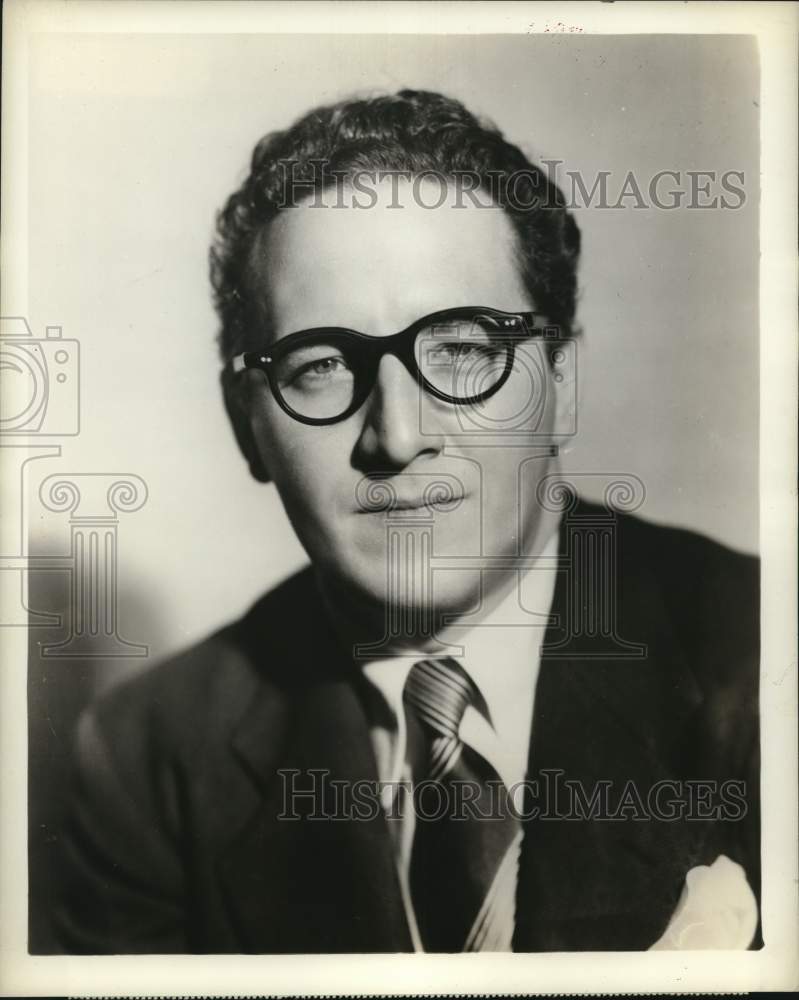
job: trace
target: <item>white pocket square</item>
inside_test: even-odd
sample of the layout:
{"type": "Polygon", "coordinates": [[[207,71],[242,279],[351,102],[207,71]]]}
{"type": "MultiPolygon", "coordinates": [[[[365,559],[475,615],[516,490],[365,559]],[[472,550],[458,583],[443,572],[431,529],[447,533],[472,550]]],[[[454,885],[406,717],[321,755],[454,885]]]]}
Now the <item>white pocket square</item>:
{"type": "Polygon", "coordinates": [[[755,936],[758,918],[757,904],[742,867],[725,855],[720,855],[711,866],[698,866],[688,872],[682,894],[666,931],[649,950],[747,949],[755,936]]]}

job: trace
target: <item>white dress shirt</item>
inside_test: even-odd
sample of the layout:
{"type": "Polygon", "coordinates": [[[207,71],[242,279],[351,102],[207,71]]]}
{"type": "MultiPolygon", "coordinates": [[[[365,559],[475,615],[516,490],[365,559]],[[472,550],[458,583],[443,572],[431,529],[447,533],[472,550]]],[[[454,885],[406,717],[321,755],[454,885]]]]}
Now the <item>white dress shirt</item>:
{"type": "MultiPolygon", "coordinates": [[[[463,656],[454,656],[482,694],[491,722],[472,705],[467,706],[458,732],[462,741],[484,757],[509,789],[526,778],[536,684],[546,619],[532,617],[521,608],[542,617],[550,614],[556,574],[552,559],[557,549],[557,532],[542,552],[542,564],[520,574],[520,582],[495,609],[475,623],[447,629],[447,641],[463,647],[463,656]]],[[[449,654],[420,651],[366,662],[362,667],[369,694],[379,702],[382,711],[374,713],[371,734],[380,782],[387,782],[382,805],[389,817],[398,815],[392,808],[399,784],[412,780],[406,757],[406,727],[402,693],[411,668],[418,660],[449,654]]],[[[401,818],[389,820],[394,837],[399,879],[408,921],[416,951],[423,951],[412,906],[409,885],[410,857],[415,825],[413,810],[407,808],[401,818]]],[[[505,909],[509,916],[498,950],[509,950],[514,926],[514,898],[507,899],[505,909]]],[[[503,881],[502,893],[514,897],[518,870],[518,843],[511,876],[503,881]]]]}

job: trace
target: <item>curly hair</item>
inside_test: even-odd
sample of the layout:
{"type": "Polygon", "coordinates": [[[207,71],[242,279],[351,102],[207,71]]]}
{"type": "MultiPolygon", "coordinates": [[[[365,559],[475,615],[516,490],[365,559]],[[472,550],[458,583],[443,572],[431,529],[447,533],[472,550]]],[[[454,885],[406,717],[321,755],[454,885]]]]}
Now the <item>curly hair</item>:
{"type": "Polygon", "coordinates": [[[471,175],[508,214],[516,234],[522,279],[537,309],[567,334],[574,323],[580,232],[558,187],[490,122],[479,120],[459,102],[434,92],[403,90],[394,95],[344,101],[309,112],[288,129],[267,134],[255,146],[247,179],[229,198],[217,218],[216,237],[210,252],[210,271],[214,302],[221,324],[218,340],[224,361],[245,348],[248,331],[263,323],[256,309],[251,262],[258,237],[279,212],[294,203],[293,193],[299,187],[308,198],[361,171],[397,173],[412,176],[433,172],[448,179],[471,175]]]}

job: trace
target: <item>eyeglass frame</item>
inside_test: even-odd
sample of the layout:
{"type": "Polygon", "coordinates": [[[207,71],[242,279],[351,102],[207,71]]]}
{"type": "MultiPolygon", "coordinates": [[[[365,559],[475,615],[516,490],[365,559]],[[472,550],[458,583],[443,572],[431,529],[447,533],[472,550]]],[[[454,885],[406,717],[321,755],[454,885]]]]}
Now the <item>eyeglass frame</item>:
{"type": "Polygon", "coordinates": [[[289,334],[274,342],[267,351],[248,351],[234,356],[225,367],[233,376],[250,369],[265,372],[271,393],[281,409],[298,422],[313,426],[325,426],[341,422],[356,413],[373,391],[380,362],[387,353],[397,357],[420,386],[437,399],[452,405],[468,406],[487,400],[505,385],[513,368],[516,341],[548,335],[554,328],[533,328],[534,321],[544,316],[536,311],[508,312],[490,307],[466,306],[440,310],[422,317],[395,334],[384,336],[370,335],[350,328],[329,326],[309,328],[289,334]],[[497,382],[484,392],[465,398],[451,396],[436,387],[421,372],[414,349],[417,335],[420,330],[444,319],[475,318],[482,315],[497,320],[503,328],[497,339],[507,350],[505,367],[497,382]],[[372,376],[363,380],[367,390],[354,393],[352,402],[341,414],[333,417],[310,417],[300,414],[288,404],[274,380],[274,365],[295,346],[325,334],[351,340],[368,349],[360,372],[372,376]]]}

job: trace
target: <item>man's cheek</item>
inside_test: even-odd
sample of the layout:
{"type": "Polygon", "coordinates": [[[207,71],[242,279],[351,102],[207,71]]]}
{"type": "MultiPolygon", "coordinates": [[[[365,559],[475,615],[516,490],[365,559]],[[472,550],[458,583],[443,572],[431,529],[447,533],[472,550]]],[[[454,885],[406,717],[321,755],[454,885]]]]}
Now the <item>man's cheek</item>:
{"type": "Polygon", "coordinates": [[[325,536],[330,539],[340,531],[342,514],[346,505],[346,489],[336,478],[333,473],[327,474],[321,460],[305,455],[301,464],[287,464],[283,469],[281,496],[298,532],[311,533],[316,537],[325,536]]]}

